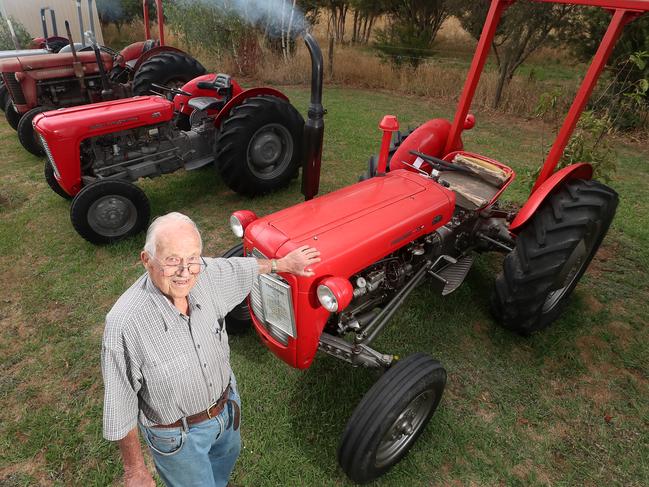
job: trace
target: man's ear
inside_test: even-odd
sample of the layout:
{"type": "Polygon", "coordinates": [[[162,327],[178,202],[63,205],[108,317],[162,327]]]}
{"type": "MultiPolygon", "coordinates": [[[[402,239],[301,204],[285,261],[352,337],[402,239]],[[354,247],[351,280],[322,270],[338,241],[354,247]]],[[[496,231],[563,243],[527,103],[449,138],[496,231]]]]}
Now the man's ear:
{"type": "Polygon", "coordinates": [[[142,252],[141,250],[140,258],[142,262],[144,267],[147,268],[151,258],[147,252],[143,250],[142,252]]]}

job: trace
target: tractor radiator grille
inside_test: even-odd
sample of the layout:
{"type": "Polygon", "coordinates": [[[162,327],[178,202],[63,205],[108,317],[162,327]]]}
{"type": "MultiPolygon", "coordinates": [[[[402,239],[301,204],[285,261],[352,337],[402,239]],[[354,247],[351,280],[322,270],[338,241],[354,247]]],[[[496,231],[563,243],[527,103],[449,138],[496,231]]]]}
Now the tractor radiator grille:
{"type": "Polygon", "coordinates": [[[4,82],[7,87],[8,91],[11,96],[12,100],[15,105],[26,104],[25,97],[19,82],[15,78],[15,72],[2,73],[4,82]]]}
{"type": "MultiPolygon", "coordinates": [[[[280,276],[276,274],[269,274],[273,279],[280,282],[288,288],[289,297],[288,302],[276,304],[282,308],[284,316],[288,319],[280,325],[271,323],[264,308],[264,303],[262,295],[262,276],[255,280],[250,295],[251,311],[263,325],[266,330],[277,340],[284,345],[288,345],[288,340],[289,336],[295,337],[295,326],[294,313],[292,307],[292,301],[290,297],[290,286],[288,282],[280,276]]],[[[268,259],[259,251],[253,248],[251,256],[261,259],[268,259]]],[[[270,315],[273,314],[271,309],[270,315]]]]}
{"type": "Polygon", "coordinates": [[[49,147],[45,138],[39,134],[39,137],[43,148],[46,154],[48,160],[52,167],[55,174],[56,178],[60,179],[60,174],[56,165],[53,157],[49,147]]]}

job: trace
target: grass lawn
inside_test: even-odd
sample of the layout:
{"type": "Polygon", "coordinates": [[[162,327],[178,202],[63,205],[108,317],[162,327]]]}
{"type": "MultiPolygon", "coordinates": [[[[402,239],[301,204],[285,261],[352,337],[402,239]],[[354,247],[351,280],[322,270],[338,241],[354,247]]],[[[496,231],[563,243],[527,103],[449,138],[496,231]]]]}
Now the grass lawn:
{"type": "MultiPolygon", "coordinates": [[[[407,458],[375,485],[395,486],[462,485],[649,485],[649,334],[648,330],[649,254],[648,149],[619,144],[619,173],[610,184],[622,195],[618,214],[600,252],[574,294],[571,306],[553,327],[528,339],[501,330],[488,313],[488,298],[501,257],[482,255],[459,291],[442,300],[424,283],[407,301],[375,344],[379,350],[404,356],[422,350],[444,363],[450,377],[440,408],[407,458]]],[[[104,316],[117,298],[143,270],[137,259],[144,235],[110,246],[96,247],[79,238],[69,222],[69,204],[45,186],[42,161],[22,149],[12,128],[0,121],[0,265],[3,290],[0,301],[0,484],[4,486],[43,485],[107,485],[119,483],[122,470],[116,445],[101,439],[103,390],[99,355],[104,316]]],[[[335,461],[338,439],[356,404],[377,377],[377,371],[351,368],[327,356],[318,356],[309,371],[291,370],[262,347],[253,333],[231,340],[232,360],[243,398],[243,450],[232,481],[243,486],[309,486],[350,485],[335,461]]],[[[353,183],[381,142],[377,125],[383,113],[397,113],[404,128],[437,116],[449,116],[453,109],[434,105],[431,100],[336,88],[325,91],[326,124],[321,193],[353,183]]],[[[194,218],[203,230],[207,256],[220,254],[237,242],[226,224],[231,211],[247,207],[262,215],[301,201],[298,180],[285,192],[249,200],[231,193],[209,167],[192,173],[179,173],[141,182],[150,198],[154,216],[178,209],[194,218]]],[[[465,146],[522,170],[543,161],[542,141],[551,140],[550,130],[536,123],[501,117],[487,121],[478,115],[477,127],[465,134],[465,146]]],[[[308,89],[287,88],[291,100],[304,112],[307,105],[308,89]]],[[[521,202],[527,192],[519,181],[505,196],[521,202]]]]}

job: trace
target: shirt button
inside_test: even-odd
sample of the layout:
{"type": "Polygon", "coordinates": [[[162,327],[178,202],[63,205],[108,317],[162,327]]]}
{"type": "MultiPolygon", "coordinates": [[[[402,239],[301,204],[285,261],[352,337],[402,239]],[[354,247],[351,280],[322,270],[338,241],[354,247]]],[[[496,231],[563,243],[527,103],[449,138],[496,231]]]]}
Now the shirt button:
{"type": "Polygon", "coordinates": [[[197,344],[197,348],[201,349],[200,348],[200,344],[197,344]]]}
{"type": "Polygon", "coordinates": [[[211,387],[214,385],[211,383],[208,385],[211,387]]]}
{"type": "Polygon", "coordinates": [[[206,365],[208,364],[204,363],[204,367],[208,366],[206,365]]]}

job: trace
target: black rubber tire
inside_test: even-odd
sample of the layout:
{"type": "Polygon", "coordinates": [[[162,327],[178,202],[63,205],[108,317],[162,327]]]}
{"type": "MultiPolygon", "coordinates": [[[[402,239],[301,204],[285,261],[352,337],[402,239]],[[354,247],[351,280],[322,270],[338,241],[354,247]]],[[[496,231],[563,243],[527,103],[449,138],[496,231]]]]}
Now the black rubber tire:
{"type": "Polygon", "coordinates": [[[102,180],[85,187],[74,197],[70,211],[71,222],[76,231],[85,239],[94,244],[109,244],[136,234],[145,229],[149,221],[150,215],[150,208],[149,201],[143,190],[130,182],[118,180],[102,180]],[[117,214],[119,227],[114,222],[106,221],[117,214]],[[103,221],[98,221],[93,215],[101,217],[103,221]],[[99,211],[104,212],[98,215],[99,211]]]}
{"type": "Polygon", "coordinates": [[[546,328],[559,316],[569,297],[597,251],[614,217],[618,201],[618,195],[614,190],[596,181],[584,180],[572,180],[558,187],[539,208],[517,237],[515,249],[504,259],[502,272],[496,278],[491,300],[492,313],[504,327],[524,335],[546,328]]]}
{"type": "Polygon", "coordinates": [[[359,403],[347,424],[338,449],[338,460],[341,467],[350,479],[358,483],[369,482],[381,476],[404,457],[422,432],[435,411],[441,399],[446,382],[446,372],[440,363],[424,353],[417,353],[398,361],[388,369],[370,389],[359,403]],[[392,451],[386,438],[394,425],[408,418],[409,414],[402,415],[413,403],[418,405],[420,409],[415,416],[415,424],[410,424],[412,431],[395,439],[392,451]]]}
{"type": "Polygon", "coordinates": [[[44,166],[44,174],[45,180],[50,188],[57,194],[63,198],[68,200],[72,200],[72,196],[65,192],[61,187],[55,177],[53,168],[49,160],[46,160],[44,166]]]}
{"type": "MultiPolygon", "coordinates": [[[[389,150],[386,170],[389,171],[390,161],[397,150],[402,143],[416,128],[408,129],[405,133],[401,133],[401,131],[397,131],[393,137],[389,150]]],[[[378,155],[371,155],[368,161],[368,169],[358,177],[358,181],[363,181],[375,176],[378,165],[378,155]]]]}
{"type": "Polygon", "coordinates": [[[0,80],[0,108],[3,112],[9,98],[9,94],[7,89],[5,85],[0,80]]]}
{"type": "MultiPolygon", "coordinates": [[[[225,324],[228,335],[240,335],[252,330],[252,321],[248,305],[247,298],[246,298],[227,314],[225,318],[225,324]]],[[[238,244],[223,254],[222,257],[226,258],[233,257],[244,257],[243,244],[238,244]]]]}
{"type": "Polygon", "coordinates": [[[297,174],[302,160],[302,143],[304,120],[297,110],[288,102],[277,97],[266,95],[246,99],[243,103],[235,107],[223,121],[216,143],[216,167],[225,184],[234,191],[247,196],[254,196],[271,192],[287,186],[297,174]],[[260,161],[259,157],[264,157],[266,149],[278,149],[279,154],[268,161],[260,161]],[[253,164],[253,159],[267,165],[270,170],[264,173],[259,164],[253,164]],[[252,147],[255,141],[259,142],[258,147],[252,147]]]}
{"type": "Polygon", "coordinates": [[[17,130],[18,138],[22,145],[27,151],[36,156],[41,157],[45,155],[45,152],[39,140],[38,140],[32,124],[33,120],[37,114],[50,110],[49,108],[39,106],[41,107],[36,107],[25,113],[21,118],[18,124],[17,130]]]}
{"type": "Polygon", "coordinates": [[[202,75],[206,72],[205,68],[195,59],[188,55],[175,52],[164,52],[147,59],[139,68],[133,78],[133,82],[132,86],[134,95],[145,95],[150,94],[151,84],[154,83],[165,86],[172,85],[178,87],[195,78],[202,75]]]}
{"type": "Polygon", "coordinates": [[[4,113],[5,111],[5,117],[9,125],[16,131],[22,115],[16,111],[16,110],[11,99],[9,98],[6,103],[4,113]]]}

